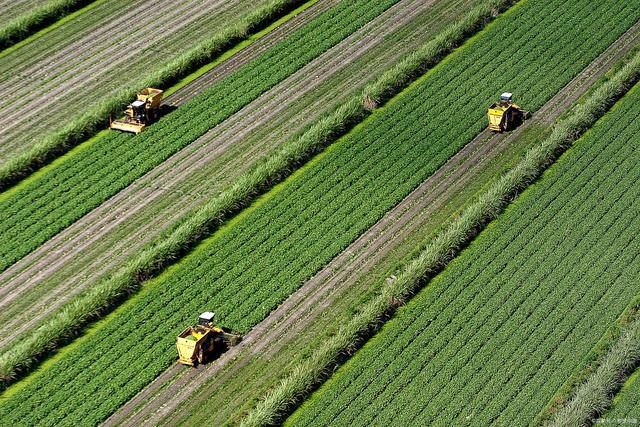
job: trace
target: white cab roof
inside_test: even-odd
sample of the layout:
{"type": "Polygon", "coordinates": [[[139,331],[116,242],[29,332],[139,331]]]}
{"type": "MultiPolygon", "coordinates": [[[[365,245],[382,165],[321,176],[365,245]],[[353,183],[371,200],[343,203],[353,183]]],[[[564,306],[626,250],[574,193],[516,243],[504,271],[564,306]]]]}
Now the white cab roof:
{"type": "Polygon", "coordinates": [[[214,313],[210,312],[203,312],[199,317],[206,320],[212,320],[214,316],[214,313]]]}

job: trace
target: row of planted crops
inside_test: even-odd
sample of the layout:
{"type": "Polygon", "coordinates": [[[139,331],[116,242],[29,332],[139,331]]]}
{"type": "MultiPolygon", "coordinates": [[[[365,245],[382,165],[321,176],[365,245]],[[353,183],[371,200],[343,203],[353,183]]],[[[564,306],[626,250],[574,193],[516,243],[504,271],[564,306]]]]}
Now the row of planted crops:
{"type": "Polygon", "coordinates": [[[640,247],[632,242],[640,226],[637,181],[639,172],[633,165],[638,161],[639,92],[635,90],[624,99],[544,175],[543,179],[524,194],[459,257],[391,320],[383,329],[292,417],[291,422],[300,425],[351,424],[402,425],[406,422],[456,424],[512,424],[535,419],[566,380],[579,368],[594,346],[637,295],[640,247]]]}
{"type": "MultiPolygon", "coordinates": [[[[524,2],[500,19],[384,109],[372,117],[222,230],[212,236],[179,264],[147,285],[147,289],[120,309],[8,399],[0,409],[1,417],[29,423],[93,424],[105,418],[175,361],[173,338],[196,313],[215,306],[220,322],[239,331],[247,331],[431,174],[484,127],[484,102],[507,85],[523,94],[522,103],[535,111],[638,19],[636,5],[611,1],[594,6],[591,2],[524,2]],[[504,73],[499,65],[508,62],[512,66],[504,73]]],[[[444,381],[431,398],[434,410],[448,406],[457,385],[471,384],[464,391],[478,396],[478,407],[455,407],[439,413],[450,420],[480,413],[506,417],[520,415],[516,407],[503,412],[506,400],[526,401],[537,383],[507,381],[504,395],[492,396],[474,376],[462,377],[475,370],[469,363],[477,349],[471,345],[476,329],[497,342],[516,335],[526,309],[520,310],[517,297],[500,308],[482,308],[483,299],[505,302],[501,293],[487,291],[473,275],[478,272],[495,288],[513,286],[522,292],[522,305],[537,316],[552,311],[554,298],[563,298],[560,276],[548,292],[521,287],[513,268],[526,278],[537,272],[536,265],[554,254],[531,256],[525,245],[539,243],[532,237],[511,237],[530,229],[536,235],[534,218],[556,212],[554,189],[562,189],[562,184],[532,193],[551,199],[545,203],[520,204],[499,222],[506,225],[513,216],[519,219],[514,229],[494,227],[451,268],[451,283],[439,278],[385,330],[399,331],[403,338],[382,344],[400,365],[384,371],[366,371],[362,383],[385,388],[392,382],[407,391],[381,406],[372,402],[380,393],[352,381],[355,394],[338,393],[354,402],[343,415],[352,417],[370,410],[387,422],[400,407],[414,408],[428,421],[433,414],[418,401],[407,397],[419,383],[401,383],[414,377],[411,372],[436,359],[426,373],[444,381]],[[471,269],[464,260],[476,253],[491,265],[471,269]],[[421,341],[432,339],[450,346],[425,352],[421,341]],[[446,317],[461,313],[467,316],[492,316],[493,324],[458,316],[453,323],[446,317]],[[507,335],[496,333],[516,313],[507,335]],[[418,323],[418,318],[432,325],[452,328],[435,331],[418,323]],[[446,379],[459,369],[461,380],[446,385],[446,379]],[[517,269],[521,254],[527,254],[528,268],[517,269]],[[549,302],[535,300],[541,308],[526,298],[549,297],[549,302]],[[406,317],[412,320],[406,327],[394,326],[406,317]],[[456,328],[468,327],[468,342],[456,328]],[[462,305],[460,310],[453,300],[454,295],[462,305]],[[438,286],[448,292],[433,291],[438,286]]],[[[116,136],[81,153],[78,163],[86,156],[111,155],[105,147],[121,148],[130,155],[126,168],[147,157],[154,159],[137,169],[137,176],[169,155],[148,156],[161,134],[167,140],[167,154],[184,146],[266,89],[247,85],[247,81],[274,85],[281,76],[269,81],[247,69],[217,88],[231,99],[226,109],[215,103],[220,113],[199,115],[202,104],[188,104],[160,121],[132,145],[128,136],[116,136]],[[195,130],[186,124],[195,116],[195,130]]],[[[319,53],[360,25],[349,17],[350,8],[365,6],[348,3],[317,19],[317,31],[336,35],[317,47],[319,53]]],[[[281,46],[261,58],[268,70],[294,61],[315,48],[304,43],[310,29],[301,30],[296,51],[281,46]]],[[[81,185],[71,200],[81,200],[76,217],[123,186],[109,182],[110,167],[97,168],[104,171],[104,192],[93,203],[82,199],[82,191],[91,192],[91,182],[81,185]]],[[[555,348],[553,343],[506,350],[505,357],[526,359],[527,349],[555,348]]],[[[615,220],[617,216],[585,206],[585,215],[615,220]]],[[[367,6],[375,15],[391,4],[382,2],[367,6]]],[[[49,233],[65,225],[52,215],[49,233]]],[[[198,98],[202,102],[212,99],[215,88],[198,98]]],[[[553,384],[537,397],[544,404],[553,384]]],[[[590,300],[574,294],[587,310],[590,300]]],[[[621,309],[612,307],[604,313],[614,317],[621,309]]],[[[509,374],[528,379],[527,370],[509,374]]],[[[538,246],[549,252],[556,247],[551,243],[538,246]]],[[[620,243],[610,234],[612,252],[620,243]]],[[[592,163],[596,171],[604,171],[607,165],[592,163]]],[[[68,185],[72,194],[74,186],[57,180],[57,187],[68,185]]],[[[557,221],[570,220],[571,216],[555,215],[557,221]]],[[[85,176],[81,167],[69,176],[85,176]]],[[[549,333],[540,325],[540,340],[549,333]]],[[[575,360],[561,360],[568,366],[575,367],[575,360]]],[[[24,231],[36,230],[39,224],[30,224],[24,231]]],[[[16,195],[28,199],[26,188],[16,195]]],[[[535,367],[539,359],[531,358],[529,366],[535,367]]],[[[300,67],[311,54],[291,67],[300,67]]],[[[591,202],[601,196],[594,190],[591,202]]],[[[633,132],[631,124],[620,129],[633,132]]],[[[632,195],[621,197],[628,204],[632,195]]],[[[551,341],[564,336],[551,334],[551,341]]],[[[342,373],[334,383],[348,376],[342,373]]],[[[329,413],[326,421],[338,415],[329,413]]]]}

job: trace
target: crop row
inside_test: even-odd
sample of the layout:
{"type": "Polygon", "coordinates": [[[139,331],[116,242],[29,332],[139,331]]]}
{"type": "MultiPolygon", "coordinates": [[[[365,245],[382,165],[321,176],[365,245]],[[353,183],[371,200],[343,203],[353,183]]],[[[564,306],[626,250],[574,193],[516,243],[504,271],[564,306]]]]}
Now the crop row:
{"type": "Polygon", "coordinates": [[[366,425],[407,424],[526,424],[535,417],[638,291],[633,285],[640,271],[640,247],[633,238],[640,229],[638,197],[640,189],[632,184],[640,177],[640,171],[633,166],[640,158],[638,144],[640,108],[638,90],[628,96],[520,199],[404,308],[291,418],[292,424],[303,425],[349,424],[366,425]]]}
{"type": "MultiPolygon", "coordinates": [[[[638,369],[631,377],[629,381],[616,397],[610,410],[604,413],[600,418],[605,423],[609,420],[615,423],[613,420],[626,419],[640,419],[640,380],[638,380],[640,373],[640,369],[638,369]]],[[[625,424],[622,422],[617,422],[620,424],[625,424]]]]}
{"type": "Polygon", "coordinates": [[[5,219],[0,226],[0,233],[6,237],[0,245],[0,271],[4,269],[91,210],[177,151],[189,144],[263,93],[350,34],[387,8],[397,0],[381,0],[364,7],[362,1],[340,4],[321,15],[287,39],[273,47],[239,71],[222,80],[178,109],[164,117],[142,134],[135,136],[113,132],[97,141],[88,148],[69,157],[66,162],[42,175],[18,192],[0,201],[0,216],[5,219]]]}
{"type": "MultiPolygon", "coordinates": [[[[160,277],[144,292],[112,316],[102,326],[53,364],[37,374],[30,383],[3,403],[0,414],[8,419],[53,423],[97,422],[106,417],[174,361],[174,335],[201,310],[214,309],[222,323],[241,332],[247,331],[421,182],[430,175],[484,126],[483,106],[487,98],[507,83],[510,77],[496,78],[486,92],[466,99],[459,95],[464,82],[481,85],[500,62],[549,38],[561,39],[566,50],[558,49],[549,54],[536,72],[526,73],[531,58],[513,62],[513,67],[520,71],[518,85],[527,86],[542,79],[549,93],[535,92],[528,105],[539,106],[581,70],[579,59],[567,53],[582,47],[579,27],[564,16],[557,17],[566,27],[543,26],[548,32],[543,31],[531,42],[522,23],[531,21],[531,13],[518,12],[500,19],[482,36],[434,70],[403,96],[373,117],[361,128],[341,140],[328,152],[228,227],[210,238],[176,268],[160,277]],[[505,31],[513,36],[507,46],[497,45],[492,38],[505,31]],[[460,122],[459,126],[445,126],[437,120],[444,116],[460,122]],[[562,72],[545,72],[545,66],[562,72]],[[29,392],[33,386],[41,392],[29,392]],[[473,128],[463,133],[464,126],[473,128]]],[[[533,7],[537,20],[549,15],[557,4],[540,5],[533,7]]],[[[600,45],[592,44],[585,61],[589,62],[608,44],[605,39],[600,45]]],[[[588,7],[574,7],[570,12],[585,21],[588,7]]],[[[605,12],[600,19],[616,21],[605,12]]],[[[612,7],[614,16],[623,16],[619,11],[612,7]]]]}

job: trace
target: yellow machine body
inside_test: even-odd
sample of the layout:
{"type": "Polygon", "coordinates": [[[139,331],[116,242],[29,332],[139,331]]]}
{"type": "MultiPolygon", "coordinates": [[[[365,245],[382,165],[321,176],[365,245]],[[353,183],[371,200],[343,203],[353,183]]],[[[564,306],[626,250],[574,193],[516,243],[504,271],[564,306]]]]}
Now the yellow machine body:
{"type": "Polygon", "coordinates": [[[110,128],[127,132],[138,133],[142,132],[149,123],[156,119],[161,103],[163,94],[163,90],[152,88],[145,88],[137,94],[137,99],[127,107],[124,113],[125,117],[121,119],[110,122],[110,128]]]}
{"type": "Polygon", "coordinates": [[[184,365],[194,366],[207,362],[213,354],[222,352],[227,348],[236,344],[240,341],[241,337],[227,332],[222,328],[213,324],[213,313],[209,312],[205,312],[200,315],[197,325],[188,327],[177,336],[176,344],[178,355],[178,362],[184,365]]]}
{"type": "Polygon", "coordinates": [[[500,97],[498,102],[491,104],[488,111],[489,130],[497,132],[504,132],[513,129],[522,120],[528,118],[529,113],[511,101],[512,95],[511,93],[503,93],[500,97]]]}

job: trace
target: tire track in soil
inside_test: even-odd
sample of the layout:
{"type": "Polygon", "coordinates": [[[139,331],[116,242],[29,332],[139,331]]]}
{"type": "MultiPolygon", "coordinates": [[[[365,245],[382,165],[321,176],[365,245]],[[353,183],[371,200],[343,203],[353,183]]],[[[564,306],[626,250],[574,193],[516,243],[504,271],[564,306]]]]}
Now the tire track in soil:
{"type": "Polygon", "coordinates": [[[188,370],[176,363],[107,420],[107,426],[123,423],[127,425],[157,424],[168,416],[202,386],[217,375],[216,386],[231,377],[254,358],[274,355],[286,344],[288,337],[293,338],[330,306],[338,291],[353,284],[428,219],[429,214],[441,206],[480,172],[485,165],[514,143],[524,130],[535,124],[550,125],[599,78],[639,42],[640,22],[633,26],[522,125],[510,133],[494,134],[485,129],[386,215],[318,273],[247,334],[240,343],[209,364],[188,370]]]}
{"type": "MultiPolygon", "coordinates": [[[[141,209],[148,203],[166,193],[166,187],[176,184],[187,176],[188,172],[197,170],[210,159],[220,154],[220,149],[225,148],[236,142],[257,125],[265,122],[288,104],[294,101],[294,95],[313,89],[334,72],[350,63],[382,40],[384,35],[402,24],[410,21],[414,15],[432,4],[434,0],[422,1],[421,7],[411,8],[417,0],[406,0],[388,14],[401,15],[399,19],[385,24],[384,14],[344,41],[348,47],[344,50],[339,43],[334,50],[340,52],[337,60],[327,62],[322,55],[310,64],[311,69],[324,65],[325,69],[322,73],[311,74],[305,71],[306,67],[299,74],[308,77],[286,90],[277,89],[275,98],[267,94],[268,103],[260,109],[249,108],[247,114],[240,114],[241,122],[225,121],[223,127],[233,123],[233,127],[221,135],[221,144],[212,149],[208,140],[201,144],[206,153],[185,151],[193,162],[188,169],[177,170],[175,162],[165,162],[157,168],[168,176],[151,172],[147,178],[158,178],[158,185],[133,186],[115,196],[104,204],[100,209],[109,215],[106,222],[111,221],[109,225],[99,222],[92,224],[89,229],[72,226],[75,230],[83,231],[76,234],[82,242],[71,250],[66,246],[71,246],[69,236],[63,232],[36,252],[43,253],[45,257],[21,272],[16,272],[20,267],[15,265],[0,275],[0,281],[9,278],[10,282],[0,288],[0,307],[5,306],[25,291],[36,285],[35,280],[41,282],[74,253],[82,252],[88,245],[141,209]],[[386,31],[381,34],[372,33],[377,36],[363,37],[361,32],[368,33],[370,26],[380,25],[386,31]],[[119,202],[125,205],[126,212],[114,215],[115,206],[119,202]],[[34,272],[35,276],[29,279],[29,285],[25,285],[26,276],[34,272]],[[55,242],[62,242],[62,247],[58,248],[53,247],[55,242]]],[[[50,313],[61,306],[72,297],[84,289],[80,286],[65,286],[47,294],[46,298],[32,309],[41,314],[50,313]]],[[[23,316],[14,318],[2,327],[0,346],[6,346],[35,323],[35,319],[23,316]]],[[[104,273],[109,264],[96,259],[97,266],[92,273],[96,277],[104,273]]],[[[92,217],[92,213],[81,220],[79,225],[84,226],[92,217]]],[[[25,263],[31,262],[32,255],[25,257],[25,263]]],[[[177,204],[183,212],[185,205],[177,204]]],[[[298,73],[289,79],[296,80],[298,73]]],[[[109,259],[110,255],[106,253],[104,258],[109,259]]],[[[183,154],[179,153],[177,159],[183,154]]],[[[186,167],[184,163],[180,167],[186,167]]]]}

